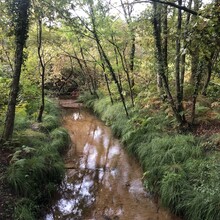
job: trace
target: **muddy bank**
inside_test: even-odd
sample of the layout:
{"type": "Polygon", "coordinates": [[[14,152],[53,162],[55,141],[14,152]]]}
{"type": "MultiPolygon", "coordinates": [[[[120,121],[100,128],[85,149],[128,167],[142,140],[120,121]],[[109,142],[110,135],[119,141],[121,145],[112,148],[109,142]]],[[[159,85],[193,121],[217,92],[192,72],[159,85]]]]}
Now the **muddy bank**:
{"type": "Polygon", "coordinates": [[[93,220],[109,219],[132,220],[175,220],[179,219],[168,212],[158,207],[150,197],[150,196],[144,189],[142,185],[142,171],[139,165],[135,159],[127,155],[117,139],[113,137],[111,130],[92,114],[85,110],[78,108],[76,103],[71,103],[71,100],[66,101],[64,100],[60,103],[65,107],[73,107],[64,109],[63,121],[63,125],[68,131],[73,143],[71,148],[67,154],[65,159],[66,169],[66,176],[53,203],[50,211],[46,216],[45,220],[59,219],[68,220],[72,219],[93,220]]]}

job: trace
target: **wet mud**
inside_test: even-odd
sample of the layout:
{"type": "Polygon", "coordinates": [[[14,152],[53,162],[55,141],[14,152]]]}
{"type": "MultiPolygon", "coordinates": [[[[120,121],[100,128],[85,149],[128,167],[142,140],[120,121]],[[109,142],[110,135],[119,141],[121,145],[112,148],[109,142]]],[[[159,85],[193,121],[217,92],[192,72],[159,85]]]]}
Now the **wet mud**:
{"type": "Polygon", "coordinates": [[[149,193],[144,190],[142,183],[142,178],[143,174],[140,166],[135,159],[127,154],[118,140],[112,135],[111,130],[107,126],[88,111],[81,108],[71,101],[63,100],[60,104],[65,107],[63,118],[63,125],[68,131],[72,141],[72,145],[65,158],[66,174],[62,184],[56,197],[52,203],[51,208],[45,218],[47,220],[55,220],[59,219],[64,220],[179,220],[179,219],[157,205],[151,197],[149,193]]]}

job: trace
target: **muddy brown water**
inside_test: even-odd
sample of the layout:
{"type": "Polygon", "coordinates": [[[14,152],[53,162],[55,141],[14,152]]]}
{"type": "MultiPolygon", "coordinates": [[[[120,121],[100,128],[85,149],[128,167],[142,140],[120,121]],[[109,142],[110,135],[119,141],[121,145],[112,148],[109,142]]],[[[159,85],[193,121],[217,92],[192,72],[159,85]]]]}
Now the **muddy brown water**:
{"type": "Polygon", "coordinates": [[[142,184],[142,178],[143,174],[140,166],[135,159],[127,154],[118,140],[112,134],[110,129],[101,121],[88,111],[82,108],[76,103],[70,100],[61,100],[60,103],[64,108],[63,125],[68,131],[72,141],[72,145],[65,158],[66,174],[56,197],[52,203],[49,213],[46,215],[45,220],[138,220],[181,220],[167,211],[159,207],[145,190],[142,184]]]}

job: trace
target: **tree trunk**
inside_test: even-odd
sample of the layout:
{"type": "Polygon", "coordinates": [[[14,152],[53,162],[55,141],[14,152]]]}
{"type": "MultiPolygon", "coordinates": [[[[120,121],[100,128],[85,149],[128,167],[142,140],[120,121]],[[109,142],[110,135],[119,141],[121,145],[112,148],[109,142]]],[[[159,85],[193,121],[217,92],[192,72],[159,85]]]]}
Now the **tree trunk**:
{"type": "Polygon", "coordinates": [[[167,20],[168,12],[168,7],[169,6],[165,5],[163,7],[164,14],[163,12],[162,26],[163,25],[162,29],[163,39],[163,51],[164,61],[164,65],[166,72],[166,76],[168,72],[168,18],[167,20]]]}
{"type": "MultiPolygon", "coordinates": [[[[166,64],[165,57],[165,52],[164,54],[165,47],[164,43],[165,43],[164,39],[162,37],[162,29],[163,31],[162,26],[162,7],[159,3],[159,5],[157,5],[157,12],[158,32],[160,33],[161,39],[161,46],[162,54],[163,58],[162,58],[164,63],[164,67],[166,70],[166,66],[165,62],[166,64]]],[[[157,90],[160,96],[162,97],[163,95],[163,82],[160,74],[157,70],[157,90]]],[[[155,55],[157,58],[157,51],[155,51],[156,54],[155,55]]],[[[167,78],[168,80],[168,77],[166,73],[167,78]]]]}
{"type": "MultiPolygon", "coordinates": [[[[83,72],[87,83],[91,94],[95,94],[97,97],[98,99],[98,97],[94,83],[94,80],[89,71],[89,69],[85,59],[83,48],[82,49],[81,43],[79,37],[78,39],[77,37],[80,48],[80,52],[83,62],[83,63],[85,67],[85,71],[84,69],[81,64],[81,69],[83,72]],[[89,79],[85,76],[88,74],[89,75],[89,79]],[[90,84],[91,83],[92,88],[91,90],[90,84]]],[[[79,59],[78,61],[80,63],[81,63],[79,59]]]]}
{"type": "Polygon", "coordinates": [[[96,28],[95,15],[93,9],[93,7],[92,2],[89,2],[89,5],[91,14],[91,18],[93,29],[93,35],[99,49],[100,49],[101,55],[103,58],[110,73],[117,87],[120,97],[121,100],[127,117],[129,117],[128,111],[125,103],[125,99],[121,88],[113,68],[102,46],[98,35],[97,32],[96,28]]]}
{"type": "Polygon", "coordinates": [[[41,105],[39,111],[38,117],[37,120],[38,122],[42,122],[42,120],[45,104],[45,64],[42,56],[42,22],[41,17],[38,21],[38,34],[37,38],[38,44],[38,56],[40,64],[41,74],[41,105]]]}
{"type": "Polygon", "coordinates": [[[161,77],[163,81],[164,90],[165,90],[167,97],[175,116],[179,124],[183,126],[184,122],[180,114],[177,109],[174,101],[170,91],[169,86],[166,75],[165,73],[166,73],[164,65],[164,59],[162,51],[161,33],[160,30],[161,30],[160,23],[158,19],[158,9],[157,4],[159,3],[153,2],[154,14],[153,22],[154,30],[154,34],[156,50],[156,54],[157,62],[158,72],[161,77]]]}
{"type": "MultiPolygon", "coordinates": [[[[178,9],[178,13],[177,28],[176,45],[176,59],[175,68],[176,92],[177,110],[181,115],[183,123],[186,123],[185,115],[183,111],[184,111],[182,102],[183,100],[183,88],[182,90],[183,85],[181,85],[180,70],[180,66],[181,56],[180,52],[181,46],[181,37],[182,19],[182,14],[181,9],[178,9]]],[[[182,0],[178,0],[178,3],[181,8],[182,5],[182,0]]]]}
{"type": "Polygon", "coordinates": [[[211,57],[208,61],[207,67],[208,71],[207,73],[207,77],[203,86],[202,93],[202,95],[206,96],[207,94],[207,90],[209,83],[211,79],[212,71],[212,59],[214,55],[214,52],[212,57],[211,55],[211,57]]]}
{"type": "Polygon", "coordinates": [[[197,66],[197,70],[195,78],[195,83],[194,92],[192,98],[193,96],[192,101],[192,107],[191,120],[191,124],[194,124],[195,119],[196,103],[198,95],[201,78],[201,75],[203,70],[204,64],[203,66],[203,62],[199,62],[197,66]]]}
{"type": "MultiPolygon", "coordinates": [[[[199,53],[198,46],[200,45],[195,46],[195,48],[192,48],[191,53],[191,75],[190,80],[191,84],[195,84],[195,81],[197,72],[197,68],[199,61],[199,53]]],[[[194,11],[198,12],[200,5],[200,0],[194,0],[194,11]]],[[[196,16],[194,16],[196,15],[192,16],[192,22],[195,21],[196,16]]]]}
{"type": "MultiPolygon", "coordinates": [[[[186,47],[187,43],[186,39],[188,35],[188,27],[190,20],[191,15],[192,14],[188,13],[187,14],[185,25],[183,37],[183,48],[184,50],[181,56],[181,67],[180,80],[181,86],[180,84],[181,90],[181,94],[183,94],[183,92],[185,73],[186,56],[186,47]]],[[[192,4],[192,0],[190,0],[189,3],[188,8],[191,9],[192,4]]]]}
{"type": "Polygon", "coordinates": [[[106,73],[105,68],[104,61],[102,55],[101,50],[98,46],[98,50],[100,58],[102,62],[101,65],[103,70],[104,76],[104,77],[106,84],[108,92],[112,105],[113,105],[114,102],[112,96],[111,89],[110,89],[108,77],[106,73]]]}
{"type": "Polygon", "coordinates": [[[29,0],[25,0],[21,1],[17,0],[14,0],[12,4],[13,9],[12,7],[13,20],[15,28],[15,43],[16,47],[15,51],[14,68],[14,72],[12,80],[10,92],[9,96],[9,100],[7,110],[5,124],[3,133],[2,137],[3,141],[7,141],[11,139],[13,134],[14,126],[15,114],[16,104],[16,100],[18,95],[19,89],[19,85],[21,72],[21,68],[23,63],[23,50],[26,42],[28,30],[28,12],[30,3],[29,0]]]}

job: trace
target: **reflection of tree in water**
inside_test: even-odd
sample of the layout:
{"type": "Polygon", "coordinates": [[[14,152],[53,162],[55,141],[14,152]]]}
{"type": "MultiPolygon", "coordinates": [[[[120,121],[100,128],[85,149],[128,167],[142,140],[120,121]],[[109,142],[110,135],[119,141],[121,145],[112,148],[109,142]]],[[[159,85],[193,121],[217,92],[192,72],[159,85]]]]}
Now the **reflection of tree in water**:
{"type": "Polygon", "coordinates": [[[71,132],[73,136],[72,141],[77,145],[76,152],[70,159],[67,174],[59,191],[58,197],[46,219],[51,220],[60,219],[64,220],[105,219],[116,219],[120,218],[125,219],[148,219],[149,216],[162,216],[160,219],[170,219],[158,213],[157,207],[151,201],[146,203],[146,196],[141,181],[141,175],[139,167],[134,161],[127,158],[120,147],[119,141],[114,138],[108,128],[94,117],[85,111],[77,112],[75,109],[70,111],[67,110],[64,119],[66,128],[71,132]]]}
{"type": "MultiPolygon", "coordinates": [[[[93,180],[95,174],[93,170],[85,169],[77,169],[75,173],[72,177],[69,178],[66,176],[60,188],[59,193],[60,199],[52,209],[53,217],[52,219],[58,219],[62,216],[62,219],[81,219],[81,217],[92,204],[94,203],[95,199],[95,193],[97,189],[96,185],[93,180]]],[[[51,219],[49,216],[45,219],[49,220],[51,219]]]]}

